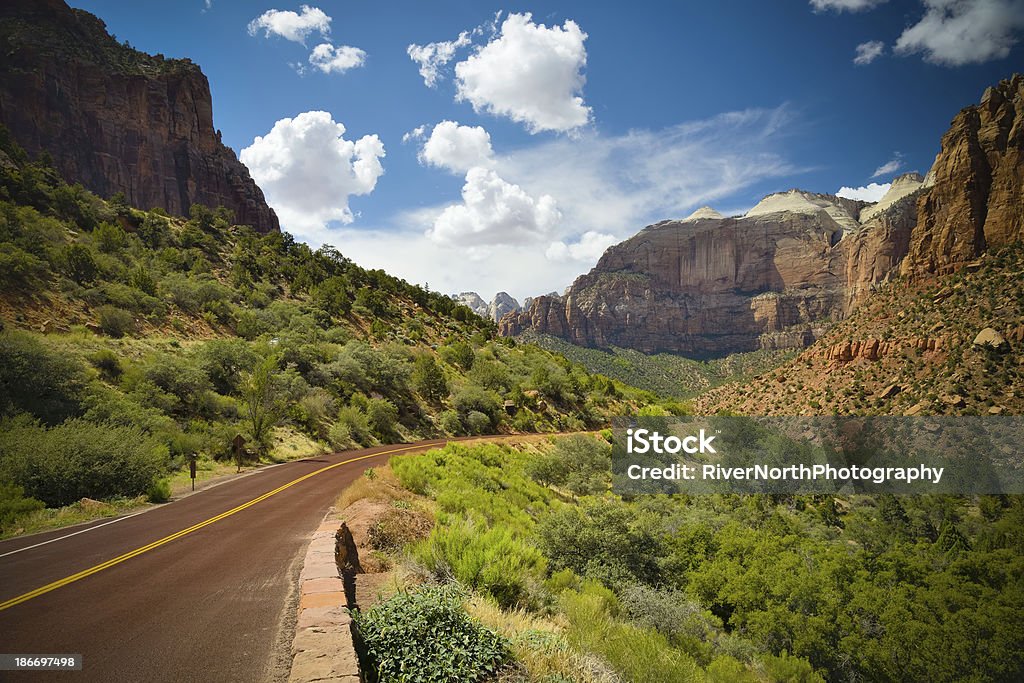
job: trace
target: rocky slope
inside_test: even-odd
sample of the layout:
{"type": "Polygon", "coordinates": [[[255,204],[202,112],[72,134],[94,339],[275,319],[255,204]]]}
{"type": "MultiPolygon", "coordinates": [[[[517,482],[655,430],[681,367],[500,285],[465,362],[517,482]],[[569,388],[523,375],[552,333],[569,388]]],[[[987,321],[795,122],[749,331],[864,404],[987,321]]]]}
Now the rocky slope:
{"type": "Polygon", "coordinates": [[[1024,411],[1024,242],[987,252],[955,273],[935,278],[897,281],[885,286],[845,320],[830,329],[822,339],[790,361],[751,380],[729,384],[707,392],[694,401],[700,414],[729,411],[741,414],[887,414],[902,415],[931,414],[1018,415],[1024,411]]]}
{"type": "Polygon", "coordinates": [[[5,0],[0,5],[0,119],[20,145],[33,155],[48,153],[62,176],[106,197],[122,191],[132,207],[161,208],[174,214],[187,215],[193,203],[231,208],[238,223],[251,225],[261,232],[279,230],[279,221],[245,168],[214,127],[209,83],[199,68],[190,61],[151,56],[121,44],[108,34],[102,20],[84,11],[70,8],[61,0],[5,0]]]}
{"type": "Polygon", "coordinates": [[[896,179],[887,195],[875,205],[794,190],[768,196],[741,218],[725,218],[705,206],[683,221],[668,221],[649,226],[630,239],[609,249],[590,273],[579,277],[563,297],[537,297],[525,311],[507,316],[499,323],[502,334],[515,335],[528,329],[592,347],[620,346],[651,352],[666,351],[701,357],[761,349],[800,347],[814,342],[830,324],[847,317],[876,287],[900,274],[919,277],[958,269],[988,249],[1021,239],[1024,223],[1024,77],[1018,75],[986,90],[981,104],[966,108],[955,118],[927,180],[913,173],[896,179]]]}

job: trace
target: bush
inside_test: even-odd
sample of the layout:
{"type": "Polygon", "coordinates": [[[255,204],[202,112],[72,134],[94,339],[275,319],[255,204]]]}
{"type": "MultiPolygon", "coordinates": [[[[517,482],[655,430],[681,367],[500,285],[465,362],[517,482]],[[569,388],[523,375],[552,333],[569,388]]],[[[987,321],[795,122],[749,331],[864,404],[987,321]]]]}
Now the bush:
{"type": "Polygon", "coordinates": [[[127,246],[128,240],[127,234],[118,226],[104,222],[99,225],[93,232],[93,237],[99,250],[104,253],[115,253],[127,246]]]}
{"type": "Polygon", "coordinates": [[[118,496],[137,496],[147,492],[156,477],[164,471],[168,457],[167,447],[137,428],[90,423],[80,419],[72,419],[50,430],[24,420],[18,420],[0,429],[0,474],[22,486],[27,494],[45,502],[49,507],[66,505],[85,497],[102,499],[118,496]]]}
{"type": "Polygon", "coordinates": [[[116,338],[120,338],[135,330],[135,322],[133,317],[129,312],[117,307],[108,305],[105,305],[98,308],[97,312],[99,325],[103,332],[109,336],[116,338]]]}
{"type": "Polygon", "coordinates": [[[487,433],[491,426],[491,419],[485,414],[475,410],[469,412],[466,418],[466,428],[468,433],[475,435],[479,435],[487,433]]]}
{"type": "Polygon", "coordinates": [[[413,386],[420,395],[430,401],[439,401],[448,395],[448,385],[443,371],[432,355],[424,354],[416,358],[412,375],[413,386]]]}
{"type": "Polygon", "coordinates": [[[585,582],[580,592],[564,591],[561,597],[562,609],[569,622],[568,638],[578,647],[601,656],[626,680],[637,683],[663,683],[667,681],[698,681],[703,679],[702,673],[694,660],[670,646],[665,637],[655,631],[621,622],[614,618],[617,606],[613,594],[590,582],[585,582]]]}
{"type": "Polygon", "coordinates": [[[558,439],[553,449],[537,456],[527,464],[527,470],[530,476],[540,483],[564,486],[577,495],[590,495],[600,493],[606,489],[611,469],[611,447],[607,442],[585,435],[577,434],[558,439]]]}
{"type": "Polygon", "coordinates": [[[366,409],[366,421],[378,439],[387,440],[393,437],[396,432],[395,428],[398,418],[398,410],[392,402],[386,399],[371,399],[368,403],[366,409]]]}
{"type": "Polygon", "coordinates": [[[85,385],[85,375],[82,367],[72,357],[51,350],[37,336],[25,332],[14,331],[0,333],[0,417],[26,412],[49,424],[55,424],[81,412],[80,403],[85,385]]]}
{"type": "Polygon", "coordinates": [[[100,371],[101,375],[106,379],[113,381],[118,379],[121,375],[123,371],[119,357],[112,349],[100,349],[88,356],[89,362],[100,371]]]}
{"type": "Polygon", "coordinates": [[[496,526],[486,529],[473,523],[460,521],[446,526],[436,526],[427,540],[414,549],[415,557],[440,580],[454,579],[491,597],[504,609],[532,606],[529,591],[529,584],[540,579],[545,566],[544,559],[538,550],[515,536],[507,526],[496,526]]]}
{"type": "Polygon", "coordinates": [[[155,479],[147,490],[146,494],[147,498],[150,503],[165,503],[170,500],[171,494],[170,482],[164,477],[159,479],[155,479]]]}
{"type": "Polygon", "coordinates": [[[510,658],[508,646],[501,636],[475,622],[462,607],[460,594],[452,586],[420,588],[412,592],[401,593],[365,612],[356,612],[354,619],[358,634],[365,646],[369,667],[381,683],[395,681],[423,683],[439,683],[484,681],[495,678],[502,664],[510,658]]]}
{"type": "Polygon", "coordinates": [[[29,290],[39,285],[46,274],[48,269],[46,263],[39,258],[10,243],[1,243],[0,248],[0,290],[29,290]]]}
{"type": "Polygon", "coordinates": [[[73,244],[66,248],[63,253],[61,259],[65,273],[77,283],[84,284],[92,281],[96,276],[98,269],[95,259],[88,248],[79,244],[73,244]]]}
{"type": "Polygon", "coordinates": [[[458,435],[462,433],[463,427],[462,422],[457,412],[452,410],[446,410],[441,413],[438,419],[439,425],[444,432],[450,435],[458,435]]]}
{"type": "Polygon", "coordinates": [[[478,386],[470,385],[461,390],[452,397],[452,405],[464,418],[474,411],[482,413],[489,417],[490,426],[496,426],[499,421],[502,410],[502,403],[497,395],[478,386]]]}
{"type": "Polygon", "coordinates": [[[344,406],[339,410],[336,423],[329,432],[332,444],[337,448],[347,448],[353,445],[369,445],[372,441],[370,426],[366,416],[361,410],[353,406],[344,406]]]}
{"type": "Polygon", "coordinates": [[[617,500],[585,500],[581,506],[565,506],[544,517],[538,526],[538,544],[551,563],[553,569],[569,569],[581,576],[597,579],[610,586],[638,583],[657,585],[661,580],[657,559],[662,553],[658,541],[625,504],[617,500]]]}
{"type": "Polygon", "coordinates": [[[38,500],[24,496],[24,491],[22,487],[10,483],[0,482],[0,531],[5,530],[14,523],[23,515],[43,508],[44,504],[38,500]]]}
{"type": "MultiPolygon", "coordinates": [[[[368,532],[369,545],[375,550],[390,551],[398,551],[408,544],[422,539],[430,533],[432,526],[431,520],[422,513],[409,509],[392,508],[379,517],[368,532]]],[[[367,475],[374,470],[366,470],[367,475]]]]}
{"type": "Polygon", "coordinates": [[[448,363],[456,366],[466,371],[471,369],[475,360],[475,355],[471,346],[465,342],[454,342],[454,343],[441,347],[439,352],[443,360],[448,363]]]}
{"type": "Polygon", "coordinates": [[[259,357],[245,341],[238,339],[216,339],[204,343],[195,354],[200,367],[207,376],[217,392],[227,395],[237,393],[241,381],[242,373],[251,371],[259,360],[259,357]]]}

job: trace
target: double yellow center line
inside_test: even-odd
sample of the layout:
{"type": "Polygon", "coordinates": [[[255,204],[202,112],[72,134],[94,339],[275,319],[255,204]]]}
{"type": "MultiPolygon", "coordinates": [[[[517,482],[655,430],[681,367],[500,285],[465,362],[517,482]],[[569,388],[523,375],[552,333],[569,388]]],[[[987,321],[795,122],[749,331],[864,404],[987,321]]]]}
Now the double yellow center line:
{"type": "Polygon", "coordinates": [[[341,466],[370,458],[416,449],[435,447],[420,444],[398,448],[352,458],[321,468],[289,482],[236,507],[165,537],[79,572],[0,603],[0,611],[7,609],[107,569],[194,532],[244,510],[314,476],[341,466]]]}

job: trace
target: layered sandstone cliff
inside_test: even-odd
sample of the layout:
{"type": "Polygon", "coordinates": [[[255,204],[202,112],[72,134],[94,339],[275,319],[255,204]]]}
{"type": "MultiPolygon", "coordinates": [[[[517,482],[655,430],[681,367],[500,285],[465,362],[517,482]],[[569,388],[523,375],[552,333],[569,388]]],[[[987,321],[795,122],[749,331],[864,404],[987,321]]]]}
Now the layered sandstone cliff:
{"type": "Polygon", "coordinates": [[[623,346],[647,352],[669,351],[702,357],[755,349],[802,346],[813,341],[821,331],[820,321],[843,315],[852,304],[847,277],[866,278],[863,291],[886,275],[865,256],[859,255],[873,242],[855,218],[864,204],[828,196],[792,191],[768,197],[743,218],[699,217],[651,225],[632,238],[609,249],[591,272],[577,279],[564,298],[538,297],[528,309],[501,320],[501,332],[513,335],[527,328],[559,336],[585,346],[623,346]],[[853,232],[862,248],[852,263],[846,245],[854,243],[853,232]]]}
{"type": "Polygon", "coordinates": [[[813,342],[831,322],[844,318],[879,284],[901,273],[914,276],[944,271],[966,264],[987,248],[1021,239],[1024,228],[1024,155],[1024,77],[1016,76],[986,91],[980,105],[967,108],[956,117],[927,179],[912,173],[896,179],[886,196],[874,205],[794,190],[768,196],[741,218],[725,218],[705,206],[686,220],[661,222],[610,248],[590,273],[579,277],[563,297],[539,297],[522,310],[500,320],[501,333],[512,336],[528,329],[559,336],[584,346],[623,346],[647,352],[669,351],[698,357],[764,348],[802,347],[813,342]]]}
{"type": "Polygon", "coordinates": [[[949,272],[974,259],[987,249],[1004,245],[1024,238],[1024,76],[1018,74],[986,90],[979,105],[967,107],[955,117],[948,132],[943,136],[941,149],[928,180],[934,184],[918,203],[918,225],[911,240],[909,256],[902,265],[902,271],[909,275],[949,272]]]}
{"type": "Polygon", "coordinates": [[[279,221],[245,168],[214,127],[209,83],[199,68],[188,60],[172,60],[139,52],[109,36],[102,21],[87,12],[70,8],[61,0],[5,0],[0,5],[0,119],[20,145],[32,154],[48,153],[63,176],[70,182],[77,182],[104,197],[123,191],[130,205],[146,208],[160,207],[174,214],[186,215],[193,203],[231,208],[238,223],[251,225],[261,232],[279,230],[279,221]]]}

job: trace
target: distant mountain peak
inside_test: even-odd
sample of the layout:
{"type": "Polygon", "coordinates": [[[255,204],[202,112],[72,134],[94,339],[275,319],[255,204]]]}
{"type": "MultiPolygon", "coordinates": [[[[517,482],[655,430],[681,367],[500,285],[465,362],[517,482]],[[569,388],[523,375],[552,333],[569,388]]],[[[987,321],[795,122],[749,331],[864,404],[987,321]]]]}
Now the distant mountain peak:
{"type": "Polygon", "coordinates": [[[723,219],[724,217],[721,213],[709,206],[702,206],[696,210],[684,219],[684,222],[691,221],[714,219],[723,219]]]}

